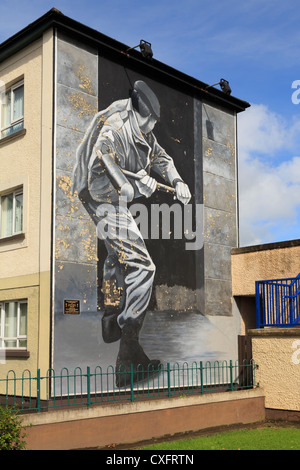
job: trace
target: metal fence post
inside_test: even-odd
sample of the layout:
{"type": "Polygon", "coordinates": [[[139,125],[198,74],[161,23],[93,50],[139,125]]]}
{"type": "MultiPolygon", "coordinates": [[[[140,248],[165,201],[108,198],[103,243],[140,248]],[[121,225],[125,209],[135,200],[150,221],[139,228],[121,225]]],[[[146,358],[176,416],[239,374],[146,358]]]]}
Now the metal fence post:
{"type": "Polygon", "coordinates": [[[135,401],[134,400],[133,391],[133,365],[131,362],[130,367],[130,390],[131,402],[135,401]]]}
{"type": "MultiPolygon", "coordinates": [[[[293,320],[294,306],[293,297],[293,293],[294,283],[291,283],[288,290],[289,292],[289,302],[288,319],[288,323],[291,324],[292,324],[293,320]]],[[[283,321],[284,323],[284,318],[283,321]]]]}
{"type": "Polygon", "coordinates": [[[171,397],[171,391],[170,376],[170,363],[167,363],[167,379],[168,393],[168,397],[171,397]]]}
{"type": "Polygon", "coordinates": [[[91,367],[87,366],[87,376],[86,374],[87,380],[87,406],[90,407],[91,403],[91,394],[90,392],[91,390],[90,385],[91,387],[90,381],[91,379],[90,368],[91,367]]]}
{"type": "Polygon", "coordinates": [[[232,360],[230,360],[230,390],[233,391],[233,367],[232,360]]]}
{"type": "Polygon", "coordinates": [[[203,363],[204,362],[200,361],[200,381],[201,393],[202,395],[204,391],[203,386],[203,363]]]}
{"type": "Polygon", "coordinates": [[[37,411],[39,412],[41,411],[40,394],[40,388],[41,382],[40,369],[37,369],[37,378],[36,376],[37,384],[37,411]]]}

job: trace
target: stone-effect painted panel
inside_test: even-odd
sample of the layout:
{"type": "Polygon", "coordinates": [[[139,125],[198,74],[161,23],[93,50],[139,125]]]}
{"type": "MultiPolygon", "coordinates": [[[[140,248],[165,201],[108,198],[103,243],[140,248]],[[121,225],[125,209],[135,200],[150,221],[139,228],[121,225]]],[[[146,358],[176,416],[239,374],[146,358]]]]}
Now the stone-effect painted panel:
{"type": "Polygon", "coordinates": [[[206,243],[205,248],[205,255],[206,267],[205,271],[207,278],[213,279],[217,279],[226,280],[231,282],[231,260],[230,262],[231,246],[220,245],[214,244],[206,243]]]}
{"type": "Polygon", "coordinates": [[[232,112],[204,103],[202,118],[203,142],[203,175],[204,223],[205,308],[205,315],[232,315],[231,264],[230,250],[238,244],[237,234],[237,188],[235,136],[235,117],[232,112]]]}
{"type": "Polygon", "coordinates": [[[229,179],[207,172],[205,176],[204,187],[204,193],[205,197],[204,202],[206,207],[213,209],[217,209],[236,214],[236,181],[229,179]]]}
{"type": "Polygon", "coordinates": [[[68,87],[81,92],[97,97],[98,93],[98,69],[97,52],[95,49],[73,39],[71,43],[69,38],[60,33],[57,46],[58,56],[57,61],[58,65],[57,72],[57,83],[66,85],[68,87]]]}
{"type": "Polygon", "coordinates": [[[221,210],[208,208],[205,208],[205,216],[204,239],[205,241],[211,244],[217,244],[226,245],[232,247],[236,247],[236,240],[235,221],[236,217],[235,214],[221,210]]]}
{"type": "Polygon", "coordinates": [[[235,117],[232,111],[221,108],[216,105],[211,105],[203,102],[203,114],[202,125],[203,139],[207,139],[226,145],[234,147],[235,145],[235,117]]]}
{"type": "Polygon", "coordinates": [[[80,91],[75,90],[64,85],[58,84],[57,87],[57,124],[75,131],[85,132],[92,118],[97,111],[97,98],[80,91]]]}
{"type": "Polygon", "coordinates": [[[228,179],[235,180],[236,169],[235,166],[235,148],[230,145],[223,144],[209,140],[203,138],[203,168],[204,172],[211,173],[228,179]]]}
{"type": "MultiPolygon", "coordinates": [[[[68,354],[63,354],[62,350],[68,351],[68,347],[64,348],[64,340],[61,334],[67,317],[64,313],[64,300],[75,299],[80,300],[80,312],[95,312],[97,308],[97,246],[95,232],[95,227],[76,195],[72,194],[72,176],[77,146],[81,143],[87,126],[98,107],[98,62],[97,51],[78,43],[74,45],[65,37],[59,36],[57,40],[56,128],[55,181],[55,214],[54,225],[55,229],[54,252],[55,263],[54,276],[54,306],[53,367],[66,365],[68,354]]],[[[78,341],[76,333],[72,340],[78,341]]]]}

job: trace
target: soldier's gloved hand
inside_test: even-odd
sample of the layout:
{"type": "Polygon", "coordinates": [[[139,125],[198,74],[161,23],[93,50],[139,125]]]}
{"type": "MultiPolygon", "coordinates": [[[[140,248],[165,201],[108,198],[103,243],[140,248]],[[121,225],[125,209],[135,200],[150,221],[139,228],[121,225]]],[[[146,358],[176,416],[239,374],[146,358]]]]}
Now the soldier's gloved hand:
{"type": "Polygon", "coordinates": [[[136,180],[136,184],[138,188],[140,193],[148,198],[149,197],[153,194],[157,187],[157,183],[155,179],[149,176],[145,170],[143,169],[138,172],[137,175],[141,175],[143,177],[139,180],[136,180]]]}
{"type": "Polygon", "coordinates": [[[191,198],[191,194],[188,186],[184,182],[178,181],[175,186],[176,194],[175,199],[177,199],[185,205],[189,202],[191,198]]]}

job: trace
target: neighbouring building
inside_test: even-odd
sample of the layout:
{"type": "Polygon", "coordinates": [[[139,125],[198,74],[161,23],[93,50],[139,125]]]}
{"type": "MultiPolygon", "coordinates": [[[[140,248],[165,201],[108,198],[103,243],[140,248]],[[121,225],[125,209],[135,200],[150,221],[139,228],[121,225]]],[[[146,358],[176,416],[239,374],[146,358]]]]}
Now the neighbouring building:
{"type": "MultiPolygon", "coordinates": [[[[118,285],[120,263],[114,266],[114,283],[109,283],[107,247],[99,235],[99,218],[96,224],[77,185],[74,190],[75,169],[80,167],[80,183],[86,179],[90,193],[94,182],[106,168],[98,169],[94,145],[100,136],[121,152],[136,154],[137,159],[130,169],[136,173],[142,169],[159,169],[157,180],[174,188],[182,181],[192,196],[185,206],[169,192],[155,191],[151,197],[134,199],[130,207],[136,218],[148,254],[147,263],[153,284],[147,310],[139,340],[148,356],[158,355],[161,362],[238,359],[238,339],[242,324],[239,310],[233,307],[231,259],[231,250],[238,247],[237,146],[236,138],[237,116],[250,105],[227,93],[184,74],[166,65],[79,23],[53,9],[0,45],[1,127],[0,146],[0,358],[2,371],[71,368],[115,365],[120,341],[104,341],[102,329],[104,311],[117,309],[130,283],[118,285]],[[143,135],[135,130],[131,120],[137,108],[134,99],[136,88],[155,117],[159,119],[151,133],[143,135]]],[[[115,188],[113,180],[101,180],[102,190],[110,196],[115,188]]],[[[132,304],[145,301],[139,290],[134,289],[132,304]]],[[[138,183],[132,183],[136,194],[138,183]]]]}
{"type": "Polygon", "coordinates": [[[257,365],[256,378],[265,395],[266,418],[299,421],[300,415],[300,327],[300,239],[292,240],[232,249],[232,290],[235,303],[241,315],[242,327],[239,337],[240,351],[240,356],[249,359],[253,357],[257,365]]]}

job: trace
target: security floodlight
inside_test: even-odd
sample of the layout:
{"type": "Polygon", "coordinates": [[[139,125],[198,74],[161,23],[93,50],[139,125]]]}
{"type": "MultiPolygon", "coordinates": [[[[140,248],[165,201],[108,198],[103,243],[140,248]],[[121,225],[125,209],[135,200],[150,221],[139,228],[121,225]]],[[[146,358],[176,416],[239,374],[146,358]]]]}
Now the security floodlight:
{"type": "Polygon", "coordinates": [[[228,81],[224,79],[220,79],[220,86],[223,92],[226,94],[230,95],[231,93],[231,89],[229,85],[229,82],[228,81]]]}
{"type": "Polygon", "coordinates": [[[151,47],[151,43],[148,42],[144,40],[140,40],[140,42],[137,46],[130,48],[125,52],[127,52],[138,47],[140,47],[141,54],[146,58],[148,59],[152,59],[153,55],[153,52],[151,47]]]}
{"type": "Polygon", "coordinates": [[[205,89],[206,90],[211,87],[213,87],[217,85],[220,85],[221,89],[225,94],[230,95],[231,93],[231,89],[227,80],[221,78],[219,82],[212,85],[207,86],[205,89]]]}

